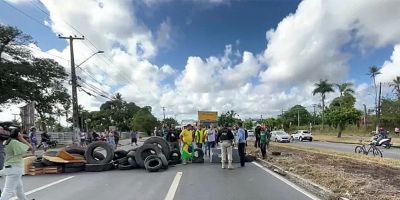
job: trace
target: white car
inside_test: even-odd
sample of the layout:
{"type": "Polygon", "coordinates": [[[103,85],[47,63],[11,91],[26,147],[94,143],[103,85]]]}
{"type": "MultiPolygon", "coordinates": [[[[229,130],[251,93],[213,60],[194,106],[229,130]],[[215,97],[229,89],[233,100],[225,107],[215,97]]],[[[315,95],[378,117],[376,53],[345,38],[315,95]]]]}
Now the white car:
{"type": "Polygon", "coordinates": [[[248,137],[254,137],[254,131],[252,130],[247,130],[248,134],[248,137]]]}
{"type": "Polygon", "coordinates": [[[292,134],[291,137],[292,140],[297,140],[302,141],[307,140],[311,142],[313,139],[312,133],[308,130],[298,130],[297,132],[292,134]]]}
{"type": "Polygon", "coordinates": [[[272,131],[271,134],[271,141],[280,142],[290,142],[290,138],[289,134],[284,131],[272,131]]]}

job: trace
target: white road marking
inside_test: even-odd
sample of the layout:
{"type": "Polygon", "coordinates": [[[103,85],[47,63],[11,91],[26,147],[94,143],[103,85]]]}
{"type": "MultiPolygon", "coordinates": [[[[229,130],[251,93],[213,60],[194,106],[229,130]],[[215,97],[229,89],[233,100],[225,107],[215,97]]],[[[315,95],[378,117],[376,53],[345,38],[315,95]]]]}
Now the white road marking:
{"type": "Polygon", "coordinates": [[[173,200],[176,192],[177,191],[180,180],[183,174],[183,172],[177,172],[175,177],[172,183],[166,196],[164,200],[173,200]]]}
{"type": "Polygon", "coordinates": [[[305,190],[301,188],[293,183],[282,177],[278,175],[274,172],[266,168],[260,164],[254,161],[252,163],[258,167],[262,169],[272,175],[276,178],[280,180],[290,186],[308,197],[313,200],[320,200],[320,198],[319,198],[305,190]]]}
{"type": "MultiPolygon", "coordinates": [[[[24,193],[26,194],[24,195],[29,195],[42,190],[52,186],[68,180],[72,178],[74,178],[74,176],[71,176],[66,178],[50,183],[45,185],[29,191],[24,193]]],[[[14,197],[9,200],[17,200],[17,197],[14,197]]]]}

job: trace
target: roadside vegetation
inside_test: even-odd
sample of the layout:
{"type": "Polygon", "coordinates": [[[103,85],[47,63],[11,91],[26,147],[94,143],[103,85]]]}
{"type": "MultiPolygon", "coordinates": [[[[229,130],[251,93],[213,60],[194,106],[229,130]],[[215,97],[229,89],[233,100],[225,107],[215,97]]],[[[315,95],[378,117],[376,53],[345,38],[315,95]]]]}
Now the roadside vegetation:
{"type": "MultiPolygon", "coordinates": [[[[338,197],[345,197],[349,199],[378,200],[393,200],[400,199],[400,161],[398,160],[383,158],[376,158],[368,156],[351,153],[345,153],[305,147],[292,146],[285,144],[277,144],[273,143],[268,152],[281,152],[282,156],[272,156],[270,153],[266,160],[267,161],[289,172],[291,172],[320,185],[330,190],[338,197]]],[[[248,153],[257,155],[261,158],[260,152],[252,147],[248,147],[248,153]]]]}

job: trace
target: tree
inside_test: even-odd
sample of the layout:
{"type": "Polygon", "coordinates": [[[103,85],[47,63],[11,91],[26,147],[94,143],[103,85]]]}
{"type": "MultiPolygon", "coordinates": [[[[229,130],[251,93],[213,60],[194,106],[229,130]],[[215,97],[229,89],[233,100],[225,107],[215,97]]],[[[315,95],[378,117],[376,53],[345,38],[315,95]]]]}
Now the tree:
{"type": "Polygon", "coordinates": [[[141,108],[134,116],[131,120],[130,127],[134,130],[143,131],[150,135],[153,129],[158,126],[158,121],[151,113],[151,108],[150,106],[150,111],[147,105],[146,107],[141,108]]]}
{"type": "Polygon", "coordinates": [[[333,100],[329,107],[326,111],[327,119],[328,123],[339,129],[339,131],[337,137],[341,137],[343,130],[345,130],[347,124],[351,123],[355,123],[359,120],[361,115],[362,115],[362,112],[354,108],[354,106],[356,101],[354,97],[352,96],[347,95],[347,96],[338,97],[333,100]]]}
{"type": "Polygon", "coordinates": [[[351,88],[353,85],[353,83],[349,83],[345,82],[347,83],[337,84],[335,85],[337,86],[340,93],[341,98],[343,96],[353,95],[356,92],[351,88]]]}
{"type": "Polygon", "coordinates": [[[326,93],[330,92],[334,92],[333,88],[333,84],[330,83],[326,80],[321,80],[317,83],[315,83],[315,87],[317,87],[313,90],[313,94],[314,96],[319,93],[320,95],[321,93],[322,111],[322,130],[324,127],[324,117],[325,103],[326,93]]]}
{"type": "Polygon", "coordinates": [[[400,101],[400,76],[397,76],[392,82],[391,84],[390,82],[390,87],[392,87],[394,92],[396,93],[398,101],[399,99],[400,101]]]}
{"type": "Polygon", "coordinates": [[[395,100],[387,98],[383,98],[382,101],[381,110],[382,114],[381,119],[381,125],[387,128],[387,129],[391,128],[395,128],[399,126],[400,124],[400,99],[395,100]]]}
{"type": "Polygon", "coordinates": [[[301,126],[308,125],[311,120],[311,115],[306,109],[306,108],[300,105],[295,105],[287,111],[283,113],[282,117],[285,119],[285,126],[288,127],[290,123],[290,121],[293,125],[296,124],[297,126],[299,120],[301,126]]]}
{"type": "Polygon", "coordinates": [[[3,55],[6,54],[12,59],[16,61],[20,61],[29,60],[31,56],[31,55],[30,51],[23,47],[32,43],[36,43],[32,40],[32,37],[26,34],[25,34],[20,30],[15,27],[2,25],[0,23],[0,63],[4,62],[3,61],[3,55]]]}
{"type": "Polygon", "coordinates": [[[232,110],[230,111],[225,112],[227,113],[221,114],[218,118],[218,122],[219,126],[224,126],[226,123],[228,126],[232,126],[236,124],[239,120],[234,117],[238,114],[234,111],[232,110]]]}
{"type": "Polygon", "coordinates": [[[247,129],[252,129],[254,125],[252,121],[253,120],[248,120],[244,121],[244,128],[247,129]]]}
{"type": "Polygon", "coordinates": [[[178,125],[178,122],[173,118],[164,118],[166,119],[162,121],[162,124],[167,126],[168,127],[172,127],[178,125]]]}
{"type": "Polygon", "coordinates": [[[366,74],[369,75],[373,80],[373,82],[375,90],[375,110],[377,116],[378,110],[378,89],[376,83],[376,77],[381,74],[380,70],[381,69],[375,66],[371,66],[370,68],[369,66],[369,72],[366,74]]]}

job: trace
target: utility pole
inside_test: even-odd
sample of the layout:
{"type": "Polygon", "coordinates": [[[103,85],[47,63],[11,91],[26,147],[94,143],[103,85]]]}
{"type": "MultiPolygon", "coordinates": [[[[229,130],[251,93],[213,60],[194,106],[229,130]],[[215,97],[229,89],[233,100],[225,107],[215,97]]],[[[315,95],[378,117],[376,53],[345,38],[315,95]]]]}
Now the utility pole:
{"type": "Polygon", "coordinates": [[[300,118],[299,109],[297,109],[297,113],[298,123],[298,131],[300,128],[299,129],[300,126],[300,118]]]}
{"type": "Polygon", "coordinates": [[[380,122],[381,110],[381,97],[382,87],[382,83],[380,83],[379,85],[379,89],[378,104],[378,113],[377,118],[378,118],[377,122],[378,120],[377,126],[380,126],[380,122]]]}
{"type": "Polygon", "coordinates": [[[73,144],[81,145],[79,143],[79,123],[78,103],[77,94],[77,79],[75,69],[73,42],[73,40],[84,40],[84,37],[78,37],[74,36],[64,37],[60,35],[59,36],[60,39],[68,39],[70,44],[71,67],[71,76],[72,94],[72,98],[73,118],[73,132],[74,130],[73,144]]]}
{"type": "Polygon", "coordinates": [[[165,122],[165,109],[168,107],[161,107],[163,110],[163,118],[165,122]]]}
{"type": "Polygon", "coordinates": [[[316,112],[316,108],[317,104],[313,104],[313,125],[315,125],[316,112]]]}
{"type": "Polygon", "coordinates": [[[364,110],[364,118],[363,121],[365,130],[367,127],[366,126],[367,112],[366,104],[363,104],[364,110]]]}

